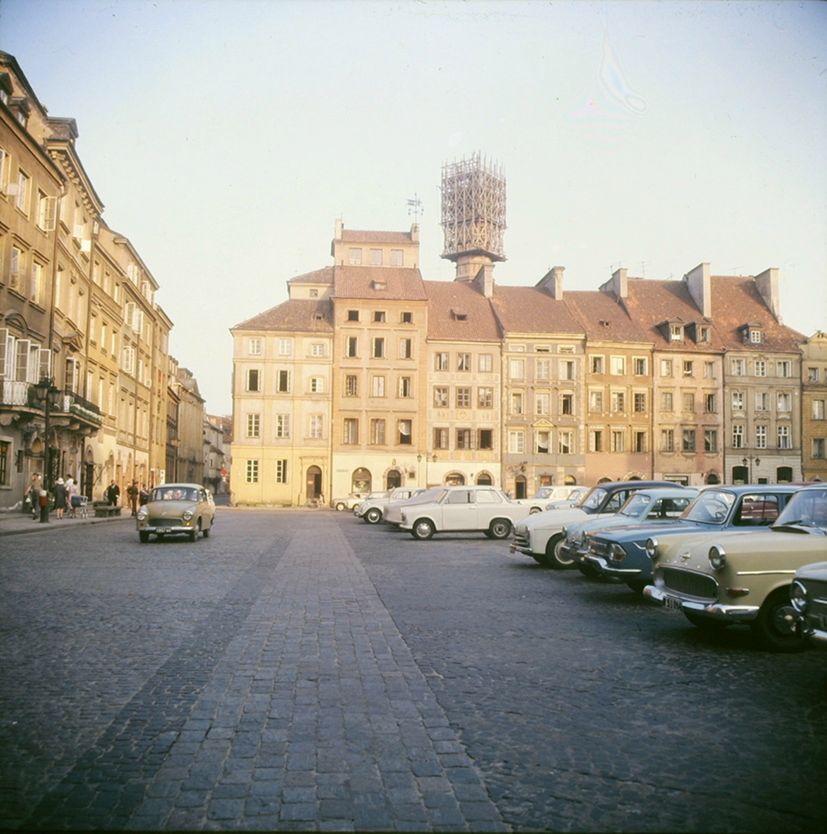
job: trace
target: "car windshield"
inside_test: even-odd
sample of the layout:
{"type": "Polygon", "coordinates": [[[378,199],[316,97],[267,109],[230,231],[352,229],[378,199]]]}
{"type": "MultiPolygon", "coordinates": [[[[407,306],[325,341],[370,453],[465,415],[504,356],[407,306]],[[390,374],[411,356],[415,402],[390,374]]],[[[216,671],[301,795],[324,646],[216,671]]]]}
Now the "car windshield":
{"type": "Polygon", "coordinates": [[[731,492],[716,490],[705,490],[695,499],[681,516],[683,520],[707,524],[724,524],[736,499],[735,495],[731,492]]]}
{"type": "Polygon", "coordinates": [[[367,500],[377,499],[386,497],[390,496],[388,491],[375,491],[377,492],[372,492],[367,496],[367,500]]]}
{"type": "Polygon", "coordinates": [[[602,503],[607,494],[606,490],[600,487],[594,487],[579,500],[576,506],[589,513],[593,513],[597,511],[602,503]]]}
{"type": "Polygon", "coordinates": [[[646,515],[653,500],[651,496],[640,493],[635,493],[629,497],[623,506],[618,513],[630,517],[638,518],[646,515]]]}
{"type": "Polygon", "coordinates": [[[170,501],[179,500],[198,501],[198,491],[194,488],[190,488],[170,486],[163,486],[153,489],[151,501],[170,501]]]}
{"type": "Polygon", "coordinates": [[[805,489],[795,494],[772,526],[776,528],[796,526],[817,528],[827,533],[827,487],[816,489],[805,489]]]}
{"type": "Polygon", "coordinates": [[[425,490],[415,497],[404,502],[406,505],[424,503],[433,501],[437,503],[446,491],[445,488],[440,487],[436,487],[425,490]]]}

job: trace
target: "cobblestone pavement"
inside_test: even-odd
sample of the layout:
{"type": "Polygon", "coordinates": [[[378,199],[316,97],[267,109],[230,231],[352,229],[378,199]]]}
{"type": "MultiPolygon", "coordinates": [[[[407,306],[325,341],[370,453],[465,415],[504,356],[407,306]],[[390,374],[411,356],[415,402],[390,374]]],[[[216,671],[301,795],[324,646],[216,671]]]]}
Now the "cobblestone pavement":
{"type": "Polygon", "coordinates": [[[0,825],[6,828],[419,830],[806,831],[821,827],[827,807],[819,788],[827,775],[827,652],[778,657],[757,651],[737,628],[712,641],[683,621],[648,606],[624,588],[584,581],[578,574],[546,571],[509,554],[506,543],[453,535],[424,542],[332,512],[242,511],[220,509],[215,535],[207,540],[140,545],[130,523],[54,528],[33,535],[0,537],[0,665],[0,825]]]}

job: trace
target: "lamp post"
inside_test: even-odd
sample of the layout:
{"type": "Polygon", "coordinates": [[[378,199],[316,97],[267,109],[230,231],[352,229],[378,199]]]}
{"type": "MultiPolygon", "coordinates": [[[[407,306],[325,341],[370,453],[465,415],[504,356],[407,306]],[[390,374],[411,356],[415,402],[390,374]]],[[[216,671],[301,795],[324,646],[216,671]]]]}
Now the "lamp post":
{"type": "Polygon", "coordinates": [[[51,460],[49,440],[50,420],[51,410],[57,407],[61,393],[59,389],[54,386],[51,378],[44,377],[36,384],[32,386],[35,400],[43,407],[44,417],[44,465],[43,488],[41,492],[46,494],[40,496],[40,523],[48,523],[49,519],[48,492],[51,486],[51,460]]]}
{"type": "Polygon", "coordinates": [[[760,457],[750,455],[743,458],[742,461],[743,466],[748,470],[748,475],[747,482],[751,484],[752,482],[752,465],[754,461],[756,467],[760,466],[760,457]]]}

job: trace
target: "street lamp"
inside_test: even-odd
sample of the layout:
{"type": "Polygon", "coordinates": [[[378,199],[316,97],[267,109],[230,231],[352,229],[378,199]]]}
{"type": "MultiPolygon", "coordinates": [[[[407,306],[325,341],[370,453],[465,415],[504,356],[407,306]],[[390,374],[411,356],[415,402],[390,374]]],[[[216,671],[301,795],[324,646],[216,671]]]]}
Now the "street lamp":
{"type": "Polygon", "coordinates": [[[61,391],[53,385],[53,379],[44,377],[37,383],[32,386],[33,393],[35,401],[43,407],[44,415],[44,464],[43,489],[47,494],[46,501],[41,501],[40,514],[40,524],[49,522],[48,491],[51,486],[51,459],[49,442],[50,412],[59,406],[61,391]]]}
{"type": "Polygon", "coordinates": [[[754,461],[756,467],[760,466],[760,457],[751,455],[743,458],[742,461],[743,466],[748,469],[748,475],[747,482],[752,484],[752,465],[754,461]]]}

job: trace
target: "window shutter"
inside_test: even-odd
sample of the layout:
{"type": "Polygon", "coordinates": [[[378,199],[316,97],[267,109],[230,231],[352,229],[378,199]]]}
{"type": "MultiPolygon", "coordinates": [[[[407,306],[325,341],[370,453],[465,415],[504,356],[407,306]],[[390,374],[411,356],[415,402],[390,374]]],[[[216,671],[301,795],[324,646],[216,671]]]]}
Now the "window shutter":
{"type": "Polygon", "coordinates": [[[38,349],[38,357],[39,377],[40,379],[51,378],[51,364],[52,354],[50,349],[38,349]]]}
{"type": "Polygon", "coordinates": [[[56,226],[57,208],[57,197],[46,197],[44,203],[43,226],[44,231],[50,232],[55,230],[56,226]]]}
{"type": "Polygon", "coordinates": [[[7,366],[9,358],[9,351],[13,346],[13,338],[9,336],[7,328],[0,328],[0,379],[4,379],[10,376],[7,370],[7,366]]]}
{"type": "Polygon", "coordinates": [[[28,367],[30,340],[22,340],[17,340],[16,373],[16,380],[22,382],[27,381],[28,375],[28,367]]]}

